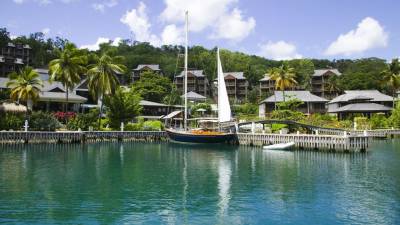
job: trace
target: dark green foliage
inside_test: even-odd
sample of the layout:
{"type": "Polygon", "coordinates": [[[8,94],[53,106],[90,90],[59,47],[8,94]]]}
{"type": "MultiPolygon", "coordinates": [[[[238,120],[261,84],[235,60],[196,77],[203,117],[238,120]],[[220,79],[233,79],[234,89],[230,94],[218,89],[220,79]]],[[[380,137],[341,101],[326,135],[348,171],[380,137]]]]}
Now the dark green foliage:
{"type": "Polygon", "coordinates": [[[203,112],[207,114],[211,113],[211,105],[208,103],[198,103],[196,104],[191,107],[191,113],[194,117],[195,116],[203,114],[201,112],[197,112],[197,110],[201,109],[205,109],[207,111],[203,112]]]}
{"type": "Polygon", "coordinates": [[[61,128],[61,125],[59,121],[51,114],[39,111],[38,112],[34,112],[30,115],[29,124],[29,130],[40,131],[54,131],[57,129],[61,128]]]}
{"type": "Polygon", "coordinates": [[[233,111],[235,115],[254,115],[258,114],[258,105],[256,104],[247,103],[239,105],[234,105],[233,107],[233,111]]]}
{"type": "Polygon", "coordinates": [[[142,109],[139,103],[141,99],[139,95],[132,91],[128,92],[124,91],[122,88],[118,88],[114,95],[110,95],[105,97],[105,104],[107,108],[107,116],[110,122],[110,126],[115,129],[119,128],[122,122],[126,123],[129,121],[134,119],[139,114],[142,109]]]}
{"type": "Polygon", "coordinates": [[[277,108],[280,110],[290,110],[294,111],[300,106],[305,103],[296,98],[290,98],[290,96],[289,95],[289,99],[283,102],[281,102],[277,103],[277,108]]]}
{"type": "Polygon", "coordinates": [[[99,110],[97,109],[93,109],[88,112],[89,113],[84,113],[78,114],[73,118],[69,120],[68,119],[67,128],[69,130],[75,130],[75,131],[79,129],[84,130],[89,130],[89,127],[97,127],[98,125],[97,121],[98,119],[99,110]]]}
{"type": "Polygon", "coordinates": [[[21,114],[5,113],[0,113],[0,130],[21,130],[24,124],[25,119],[25,115],[21,114]]]}
{"type": "Polygon", "coordinates": [[[305,103],[300,100],[295,98],[289,98],[289,99],[283,102],[277,103],[277,110],[273,111],[271,115],[272,119],[286,120],[290,120],[299,121],[305,118],[305,116],[303,113],[296,110],[300,105],[304,104],[305,103]]]}
{"type": "Polygon", "coordinates": [[[141,77],[139,81],[133,83],[131,87],[131,92],[139,95],[144,99],[150,101],[158,102],[162,102],[165,97],[166,96],[171,93],[172,87],[172,83],[168,78],[160,76],[150,71],[146,71],[141,74],[141,77]]]}
{"type": "Polygon", "coordinates": [[[176,105],[181,104],[182,98],[181,100],[181,96],[175,86],[176,85],[172,85],[172,88],[170,93],[169,93],[164,97],[162,102],[165,104],[170,105],[176,105]]]}
{"type": "Polygon", "coordinates": [[[389,119],[383,114],[373,114],[369,120],[370,128],[372,129],[376,129],[389,128],[389,119]]]}
{"type": "Polygon", "coordinates": [[[6,100],[10,99],[10,93],[11,93],[10,89],[1,89],[0,92],[0,101],[2,100],[6,100]]]}
{"type": "Polygon", "coordinates": [[[9,32],[8,32],[6,28],[0,28],[0,49],[6,46],[8,42],[10,42],[11,41],[9,32]]]}
{"type": "Polygon", "coordinates": [[[381,72],[386,69],[386,64],[385,60],[376,58],[368,58],[364,59],[355,60],[352,64],[348,66],[347,70],[345,70],[339,80],[340,89],[345,90],[360,90],[379,89],[380,85],[381,76],[381,72]]]}
{"type": "Polygon", "coordinates": [[[400,128],[400,102],[398,102],[400,101],[396,102],[396,106],[393,110],[391,116],[389,118],[389,122],[391,126],[396,128],[400,128]]]}
{"type": "Polygon", "coordinates": [[[288,61],[289,66],[293,68],[296,74],[296,80],[298,84],[301,88],[308,89],[312,88],[311,87],[311,76],[314,72],[314,65],[312,61],[308,59],[293,59],[295,60],[288,61]]]}
{"type": "Polygon", "coordinates": [[[260,92],[258,88],[253,88],[253,89],[249,91],[247,96],[247,100],[249,103],[256,104],[261,100],[263,99],[259,97],[261,97],[260,94],[259,96],[260,92]]]}

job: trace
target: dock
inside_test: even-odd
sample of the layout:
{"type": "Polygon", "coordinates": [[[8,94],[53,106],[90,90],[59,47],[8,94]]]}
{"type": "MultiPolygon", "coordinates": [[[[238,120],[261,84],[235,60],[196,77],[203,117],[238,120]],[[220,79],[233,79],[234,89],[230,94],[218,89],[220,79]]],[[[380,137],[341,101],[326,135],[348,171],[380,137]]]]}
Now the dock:
{"type": "Polygon", "coordinates": [[[25,132],[23,131],[15,131],[11,132],[7,131],[0,131],[0,144],[15,143],[87,143],[103,141],[138,141],[151,142],[168,141],[167,133],[163,131],[68,131],[54,132],[32,131],[25,132]]]}
{"type": "MultiPolygon", "coordinates": [[[[165,142],[169,141],[166,132],[162,131],[76,131],[48,132],[30,131],[26,132],[22,131],[2,131],[0,134],[0,144],[37,143],[88,143],[106,141],[110,142],[127,141],[150,142],[165,142]]],[[[333,151],[363,151],[367,150],[372,138],[364,135],[348,135],[344,134],[340,135],[314,134],[271,134],[249,133],[237,133],[237,144],[251,146],[258,146],[288,142],[295,142],[298,149],[309,149],[333,151]]]]}
{"type": "Polygon", "coordinates": [[[243,145],[256,146],[260,146],[274,144],[291,142],[295,142],[295,146],[300,149],[307,149],[329,151],[366,151],[369,146],[371,142],[372,138],[367,136],[362,136],[354,135],[356,136],[338,135],[324,135],[302,134],[261,134],[241,133],[237,134],[239,144],[243,145]]]}

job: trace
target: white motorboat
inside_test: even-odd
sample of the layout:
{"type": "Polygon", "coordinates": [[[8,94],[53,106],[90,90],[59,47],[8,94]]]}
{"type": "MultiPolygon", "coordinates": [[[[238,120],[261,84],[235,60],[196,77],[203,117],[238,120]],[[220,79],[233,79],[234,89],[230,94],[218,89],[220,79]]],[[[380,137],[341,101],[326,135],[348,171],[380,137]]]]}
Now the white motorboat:
{"type": "Polygon", "coordinates": [[[295,142],[287,142],[289,143],[284,143],[276,144],[265,146],[262,148],[265,150],[287,150],[291,148],[295,145],[295,142]]]}

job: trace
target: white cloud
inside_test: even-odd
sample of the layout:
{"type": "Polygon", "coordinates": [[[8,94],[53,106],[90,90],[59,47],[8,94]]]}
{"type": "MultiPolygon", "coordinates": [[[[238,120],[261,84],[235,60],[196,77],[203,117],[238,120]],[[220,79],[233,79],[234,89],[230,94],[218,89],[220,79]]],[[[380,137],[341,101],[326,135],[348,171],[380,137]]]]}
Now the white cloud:
{"type": "Polygon", "coordinates": [[[165,0],[166,7],[163,11],[160,16],[161,21],[172,24],[184,22],[184,13],[187,9],[189,13],[189,28],[191,31],[198,32],[202,31],[206,29],[211,29],[212,33],[209,37],[216,39],[225,39],[239,41],[247,37],[250,33],[255,28],[256,22],[253,17],[248,18],[244,18],[241,11],[238,7],[233,8],[238,1],[239,0],[193,0],[189,1],[185,0],[165,0]]]}
{"type": "Polygon", "coordinates": [[[195,31],[201,31],[206,28],[214,24],[220,17],[228,12],[229,6],[238,1],[236,0],[193,0],[189,1],[185,0],[165,0],[166,7],[161,14],[160,18],[165,22],[169,23],[184,22],[184,13],[186,10],[189,11],[189,18],[190,30],[195,31]]]}
{"type": "Polygon", "coordinates": [[[152,44],[156,46],[160,46],[160,39],[155,35],[150,32],[151,24],[148,18],[146,11],[146,5],[142,2],[140,2],[138,7],[137,9],[133,9],[125,13],[120,20],[123,23],[128,26],[130,30],[133,34],[136,41],[146,42],[150,42],[152,44]]]}
{"type": "Polygon", "coordinates": [[[269,41],[268,43],[260,45],[260,50],[258,54],[262,56],[267,58],[271,58],[277,60],[288,60],[293,59],[302,58],[302,55],[297,52],[297,49],[295,45],[284,41],[273,42],[269,41]]]}
{"type": "Polygon", "coordinates": [[[105,12],[106,7],[107,8],[111,8],[117,5],[118,5],[118,0],[108,0],[104,1],[100,3],[93,3],[92,6],[93,9],[100,12],[105,12]]]}
{"type": "Polygon", "coordinates": [[[211,36],[211,38],[216,39],[226,39],[236,41],[241,41],[250,34],[250,32],[254,30],[256,24],[255,20],[252,16],[246,20],[243,20],[240,9],[235,8],[231,13],[221,16],[216,24],[214,32],[211,36]]]}
{"type": "Polygon", "coordinates": [[[118,46],[119,42],[123,39],[119,37],[116,37],[113,41],[108,38],[103,37],[99,37],[96,42],[97,43],[85,45],[80,46],[81,49],[87,49],[92,51],[96,51],[99,50],[100,46],[100,44],[107,43],[111,42],[111,45],[114,46],[118,46]]]}
{"type": "Polygon", "coordinates": [[[24,3],[24,0],[13,0],[16,4],[20,4],[24,3]]]}
{"type": "Polygon", "coordinates": [[[43,28],[41,32],[45,35],[48,35],[50,32],[50,28],[44,28],[44,30],[43,28]]]}
{"type": "Polygon", "coordinates": [[[174,24],[170,24],[172,25],[167,25],[164,29],[161,35],[162,43],[168,45],[176,45],[183,44],[184,42],[184,30],[183,28],[179,28],[174,24]]]}
{"type": "Polygon", "coordinates": [[[367,50],[375,48],[386,47],[388,44],[388,34],[380,24],[378,21],[370,17],[367,17],[360,22],[355,30],[352,30],[345,34],[341,34],[325,51],[325,55],[345,55],[347,56],[358,53],[362,53],[367,50]]]}

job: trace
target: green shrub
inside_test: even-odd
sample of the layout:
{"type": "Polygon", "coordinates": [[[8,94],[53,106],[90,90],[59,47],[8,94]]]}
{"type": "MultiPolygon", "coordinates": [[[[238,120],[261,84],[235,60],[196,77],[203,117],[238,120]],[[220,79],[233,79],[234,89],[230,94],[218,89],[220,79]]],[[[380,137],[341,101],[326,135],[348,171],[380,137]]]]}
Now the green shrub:
{"type": "Polygon", "coordinates": [[[303,113],[298,111],[286,110],[276,110],[271,113],[271,117],[272,119],[283,120],[287,120],[300,121],[304,119],[305,117],[303,113]]]}
{"type": "Polygon", "coordinates": [[[99,113],[98,109],[93,109],[86,113],[82,113],[78,114],[73,118],[69,120],[68,119],[67,128],[69,130],[79,130],[77,129],[85,130],[89,130],[90,125],[91,126],[94,128],[98,127],[98,113],[99,113]]]}
{"type": "Polygon", "coordinates": [[[138,123],[129,123],[125,125],[124,130],[127,131],[138,131],[142,130],[142,125],[144,124],[138,123]]]}
{"type": "Polygon", "coordinates": [[[0,130],[20,130],[22,129],[24,125],[25,117],[23,114],[18,114],[6,113],[4,114],[0,114],[0,130]]]}
{"type": "Polygon", "coordinates": [[[281,129],[289,127],[285,124],[272,124],[271,127],[271,131],[274,133],[279,132],[281,129]]]}
{"type": "Polygon", "coordinates": [[[233,111],[235,114],[244,115],[242,114],[249,115],[254,115],[258,114],[258,106],[257,104],[245,103],[246,104],[238,105],[233,106],[233,111]]]}
{"type": "Polygon", "coordinates": [[[370,129],[370,127],[369,122],[367,117],[355,117],[354,119],[354,123],[355,122],[357,126],[356,128],[359,130],[363,130],[370,129]]]}
{"type": "Polygon", "coordinates": [[[400,101],[398,101],[396,102],[396,106],[392,111],[392,113],[388,120],[390,126],[392,127],[399,128],[400,126],[400,101]]]}
{"type": "Polygon", "coordinates": [[[148,131],[159,131],[163,129],[163,123],[160,121],[147,121],[143,123],[143,130],[148,131]]]}
{"type": "Polygon", "coordinates": [[[389,126],[389,119],[383,114],[373,114],[369,120],[369,122],[371,129],[388,128],[389,126]]]}
{"type": "Polygon", "coordinates": [[[30,117],[29,124],[29,128],[30,130],[39,131],[54,131],[57,129],[61,128],[61,125],[59,121],[51,114],[39,111],[40,112],[33,112],[30,117]]]}

